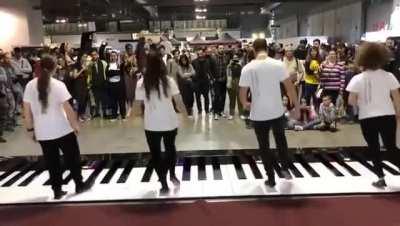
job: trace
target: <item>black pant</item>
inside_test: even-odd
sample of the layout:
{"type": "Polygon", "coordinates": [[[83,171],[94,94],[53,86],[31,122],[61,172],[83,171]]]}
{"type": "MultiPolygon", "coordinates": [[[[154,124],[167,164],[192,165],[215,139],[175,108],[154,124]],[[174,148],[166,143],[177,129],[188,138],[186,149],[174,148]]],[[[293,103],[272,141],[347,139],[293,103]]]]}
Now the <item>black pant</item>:
{"type": "Polygon", "coordinates": [[[379,135],[381,136],[385,147],[389,152],[393,152],[397,150],[396,143],[396,129],[397,125],[395,116],[380,116],[382,117],[377,117],[360,120],[360,123],[363,135],[368,145],[368,150],[373,158],[372,160],[374,165],[375,171],[378,177],[384,177],[382,166],[382,159],[380,150],[379,135]]]}
{"type": "Polygon", "coordinates": [[[95,115],[100,115],[100,105],[102,109],[103,116],[107,116],[108,100],[107,89],[105,88],[97,88],[97,87],[92,89],[94,98],[95,106],[95,115]]]}
{"type": "Polygon", "coordinates": [[[206,113],[209,113],[209,107],[210,103],[209,96],[210,86],[210,82],[208,81],[197,81],[193,83],[194,87],[195,94],[196,98],[196,102],[199,114],[200,113],[202,113],[202,107],[201,100],[201,96],[203,96],[205,101],[204,105],[206,113]]]}
{"type": "Polygon", "coordinates": [[[311,102],[311,98],[313,101],[313,103],[316,108],[318,107],[318,101],[316,96],[317,88],[318,90],[318,85],[310,84],[305,83],[304,90],[304,98],[305,96],[307,106],[310,106],[311,102]]]}
{"type": "Polygon", "coordinates": [[[180,87],[184,104],[189,115],[192,115],[193,111],[194,98],[194,94],[193,85],[192,81],[182,80],[180,83],[180,87]]]}
{"type": "Polygon", "coordinates": [[[112,117],[117,119],[118,115],[118,107],[120,112],[121,118],[125,118],[126,116],[126,105],[125,88],[123,83],[119,82],[117,83],[109,83],[109,91],[110,107],[112,111],[112,117]]]}
{"type": "Polygon", "coordinates": [[[288,170],[289,164],[288,146],[285,134],[285,120],[283,116],[276,119],[265,121],[253,121],[255,131],[259,145],[261,157],[265,165],[265,169],[269,180],[275,181],[274,170],[274,164],[276,163],[276,159],[274,153],[270,150],[269,133],[272,126],[272,129],[279,155],[282,165],[282,170],[288,170]]]}
{"type": "Polygon", "coordinates": [[[161,182],[166,182],[166,175],[169,169],[170,175],[175,176],[176,154],[176,150],[175,141],[177,134],[177,129],[169,131],[150,131],[146,130],[145,133],[146,137],[152,157],[152,163],[155,170],[161,182]],[[164,159],[161,153],[161,140],[163,140],[165,148],[165,154],[164,159]]]}
{"type": "Polygon", "coordinates": [[[64,161],[67,167],[70,171],[73,179],[76,185],[82,184],[82,180],[80,160],[80,151],[79,146],[76,135],[73,132],[63,137],[57,139],[44,141],[39,141],[40,145],[41,145],[45,162],[50,175],[50,179],[51,185],[53,190],[57,191],[61,189],[63,182],[62,176],[63,172],[60,161],[60,149],[64,155],[64,161]]]}
{"type": "Polygon", "coordinates": [[[214,91],[213,106],[213,110],[215,114],[221,114],[224,110],[226,97],[227,89],[227,82],[225,81],[216,81],[214,84],[214,91]]]}

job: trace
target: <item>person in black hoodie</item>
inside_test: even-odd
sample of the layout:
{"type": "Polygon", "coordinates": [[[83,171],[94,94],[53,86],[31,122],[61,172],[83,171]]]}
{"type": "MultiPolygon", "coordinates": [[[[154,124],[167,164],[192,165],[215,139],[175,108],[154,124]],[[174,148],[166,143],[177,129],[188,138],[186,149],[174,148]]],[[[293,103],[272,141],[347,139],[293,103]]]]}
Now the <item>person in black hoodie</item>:
{"type": "Polygon", "coordinates": [[[204,106],[206,114],[209,114],[209,108],[210,102],[209,98],[210,84],[211,70],[211,66],[210,62],[206,57],[205,53],[203,49],[198,50],[198,58],[193,61],[192,64],[194,69],[196,73],[194,77],[193,78],[193,85],[195,92],[197,108],[198,108],[198,114],[201,115],[203,110],[201,102],[201,96],[205,97],[204,98],[204,106]]]}
{"type": "Polygon", "coordinates": [[[118,117],[118,108],[122,120],[125,120],[126,116],[126,98],[125,85],[123,77],[123,72],[120,67],[118,63],[118,56],[117,52],[113,51],[110,54],[110,60],[106,68],[106,74],[108,86],[109,95],[110,99],[110,107],[112,111],[111,121],[115,121],[118,117]]]}

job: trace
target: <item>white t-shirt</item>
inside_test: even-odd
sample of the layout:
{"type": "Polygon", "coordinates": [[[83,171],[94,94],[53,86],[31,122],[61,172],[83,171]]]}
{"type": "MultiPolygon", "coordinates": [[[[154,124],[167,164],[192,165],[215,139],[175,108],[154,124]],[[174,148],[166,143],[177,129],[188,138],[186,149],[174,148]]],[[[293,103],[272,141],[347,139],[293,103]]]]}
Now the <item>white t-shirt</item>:
{"type": "Polygon", "coordinates": [[[152,131],[170,131],[178,128],[178,118],[173,106],[172,99],[173,96],[180,94],[179,90],[176,83],[172,78],[168,78],[170,88],[168,92],[168,97],[165,97],[161,84],[160,85],[160,97],[159,99],[157,91],[152,91],[150,95],[150,100],[146,99],[146,95],[143,80],[143,78],[138,81],[136,92],[136,100],[144,101],[145,108],[144,117],[144,126],[145,130],[152,131]]]}
{"type": "Polygon", "coordinates": [[[39,79],[35,78],[27,84],[24,95],[24,101],[30,104],[33,116],[33,120],[35,132],[36,139],[40,141],[48,140],[52,140],[60,138],[74,131],[73,130],[67,118],[65,111],[63,107],[63,103],[71,98],[71,96],[66,87],[64,83],[53,78],[50,79],[49,87],[48,100],[48,107],[45,113],[42,112],[42,107],[39,101],[39,96],[37,86],[38,80],[39,79]]]}
{"type": "Polygon", "coordinates": [[[390,73],[383,70],[378,70],[374,71],[366,71],[353,77],[346,89],[349,92],[356,93],[358,96],[359,118],[360,120],[370,118],[389,115],[395,115],[395,111],[394,106],[391,99],[391,90],[395,90],[400,87],[399,83],[392,73],[390,73]]]}
{"type": "Polygon", "coordinates": [[[251,106],[250,119],[256,121],[265,121],[275,119],[281,117],[284,113],[280,85],[281,82],[290,77],[287,70],[282,62],[268,57],[266,60],[253,60],[243,68],[239,84],[240,87],[249,87],[251,92],[251,106]]]}

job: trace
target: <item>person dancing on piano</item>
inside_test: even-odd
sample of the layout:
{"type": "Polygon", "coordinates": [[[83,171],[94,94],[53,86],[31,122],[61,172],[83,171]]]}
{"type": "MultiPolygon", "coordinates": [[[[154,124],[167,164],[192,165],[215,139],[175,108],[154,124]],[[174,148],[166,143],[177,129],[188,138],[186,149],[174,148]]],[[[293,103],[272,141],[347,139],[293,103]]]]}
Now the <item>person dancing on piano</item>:
{"type": "Polygon", "coordinates": [[[265,39],[258,39],[253,43],[256,54],[256,59],[247,64],[243,69],[239,84],[240,88],[240,99],[244,107],[250,110],[250,119],[253,123],[260,150],[260,154],[265,165],[268,179],[265,183],[268,187],[273,187],[276,185],[273,165],[275,161],[275,157],[269,146],[269,132],[272,127],[272,129],[282,165],[282,173],[287,180],[292,178],[288,170],[290,162],[288,154],[288,146],[285,134],[285,121],[280,84],[283,83],[286,89],[291,105],[294,106],[294,118],[299,120],[300,114],[300,107],[295,89],[288,72],[282,62],[268,57],[267,48],[267,43],[265,39]],[[249,89],[252,95],[251,103],[248,100],[247,96],[249,89]]]}
{"type": "Polygon", "coordinates": [[[346,90],[350,93],[349,98],[349,104],[359,108],[359,116],[362,133],[368,145],[368,150],[371,154],[375,172],[379,179],[371,184],[374,186],[380,188],[386,187],[386,183],[384,177],[380,148],[379,135],[381,136],[385,147],[389,152],[397,151],[396,142],[396,126],[400,118],[400,104],[399,83],[393,74],[380,69],[390,60],[390,55],[388,51],[383,45],[376,43],[365,43],[359,48],[356,60],[357,65],[361,68],[363,72],[353,77],[346,90]]]}
{"type": "Polygon", "coordinates": [[[44,160],[50,175],[50,181],[54,194],[54,199],[60,199],[67,193],[61,189],[63,183],[62,172],[62,168],[60,162],[60,148],[64,155],[64,159],[68,169],[69,169],[76,186],[76,193],[82,193],[90,188],[83,182],[81,174],[80,155],[80,151],[76,135],[78,134],[80,129],[76,114],[73,110],[69,102],[71,96],[64,83],[51,77],[55,74],[57,66],[56,61],[52,56],[44,56],[41,60],[41,73],[40,77],[34,79],[27,84],[24,95],[24,109],[25,127],[30,136],[34,141],[38,141],[42,148],[44,160]]]}
{"type": "Polygon", "coordinates": [[[144,104],[144,126],[146,138],[148,143],[152,158],[152,163],[162,186],[160,192],[165,194],[170,190],[166,179],[168,170],[170,179],[176,187],[180,182],[176,176],[175,172],[176,158],[176,150],[175,141],[178,130],[178,119],[172,100],[175,101],[176,106],[185,119],[188,117],[187,112],[175,80],[167,76],[167,69],[158,51],[152,50],[147,57],[147,69],[143,77],[138,82],[136,90],[136,100],[144,104]],[[163,140],[165,148],[165,155],[164,159],[161,154],[161,140],[163,140]]]}

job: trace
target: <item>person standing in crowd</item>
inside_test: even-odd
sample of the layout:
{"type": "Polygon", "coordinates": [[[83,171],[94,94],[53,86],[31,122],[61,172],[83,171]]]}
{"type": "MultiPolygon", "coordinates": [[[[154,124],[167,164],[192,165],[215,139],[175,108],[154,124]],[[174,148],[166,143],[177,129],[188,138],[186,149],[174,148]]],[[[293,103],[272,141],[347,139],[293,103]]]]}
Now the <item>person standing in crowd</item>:
{"type": "Polygon", "coordinates": [[[386,48],[382,45],[377,43],[365,43],[359,48],[356,60],[357,65],[363,69],[363,72],[353,77],[347,88],[350,93],[349,100],[349,104],[359,107],[359,116],[362,133],[368,145],[368,149],[371,154],[375,171],[379,179],[371,185],[380,188],[384,188],[386,184],[384,177],[380,148],[379,135],[382,139],[386,150],[393,153],[397,151],[396,142],[396,127],[397,123],[400,118],[400,104],[399,83],[393,74],[385,71],[381,69],[384,65],[388,63],[390,59],[390,54],[386,48]]]}
{"type": "Polygon", "coordinates": [[[275,138],[275,142],[277,146],[282,164],[282,173],[286,179],[291,179],[292,177],[288,170],[290,162],[288,154],[288,146],[285,134],[285,122],[280,83],[284,84],[291,104],[295,109],[295,118],[298,119],[300,115],[299,104],[294,86],[290,79],[289,74],[282,62],[273,59],[268,57],[267,48],[267,43],[265,39],[258,39],[253,43],[257,58],[245,66],[242,71],[242,75],[239,83],[240,89],[240,99],[243,105],[247,109],[251,109],[250,118],[253,122],[255,131],[259,145],[261,157],[266,165],[266,171],[269,179],[264,183],[271,188],[276,185],[273,165],[275,157],[269,146],[269,133],[271,126],[275,138]],[[252,96],[251,102],[248,101],[248,92],[250,89],[252,96]]]}
{"type": "Polygon", "coordinates": [[[172,58],[167,61],[167,65],[168,75],[176,81],[178,81],[177,78],[179,67],[180,54],[179,50],[176,50],[176,49],[172,51],[173,56],[172,57],[172,58]]]}
{"type": "Polygon", "coordinates": [[[330,96],[333,103],[335,104],[339,96],[343,94],[344,87],[345,83],[345,75],[344,66],[337,62],[337,55],[335,51],[331,49],[328,56],[326,61],[321,65],[320,82],[320,86],[323,90],[322,96],[330,96]]]}
{"type": "Polygon", "coordinates": [[[234,55],[232,60],[230,64],[228,65],[227,70],[227,85],[229,96],[230,104],[229,102],[230,110],[228,120],[233,120],[235,113],[236,104],[237,102],[240,117],[241,119],[245,119],[245,118],[242,105],[239,98],[239,84],[242,68],[242,67],[240,63],[240,59],[238,55],[234,55]]]}
{"type": "Polygon", "coordinates": [[[138,70],[140,73],[144,73],[146,66],[146,51],[145,44],[146,46],[146,41],[145,37],[140,37],[138,43],[136,47],[135,53],[138,70]]]}
{"type": "Polygon", "coordinates": [[[165,46],[161,45],[160,45],[158,49],[158,50],[163,61],[166,66],[168,65],[169,60],[173,59],[172,58],[171,55],[166,52],[165,46]]]}
{"type": "Polygon", "coordinates": [[[205,53],[203,49],[198,50],[198,56],[192,63],[193,67],[195,71],[196,72],[194,77],[193,78],[193,85],[195,93],[198,112],[199,115],[201,115],[203,111],[201,97],[202,95],[204,99],[204,109],[207,116],[209,113],[209,109],[210,103],[209,99],[210,83],[211,73],[212,75],[210,61],[207,59],[205,53]]]}
{"type": "Polygon", "coordinates": [[[216,64],[215,72],[212,74],[214,94],[213,105],[214,120],[219,120],[219,117],[226,117],[224,112],[227,90],[227,67],[229,63],[229,57],[224,51],[224,46],[220,45],[216,54],[214,60],[216,64]]]}
{"type": "Polygon", "coordinates": [[[385,71],[392,73],[397,79],[399,82],[400,80],[400,50],[398,49],[397,49],[395,40],[391,38],[388,38],[385,43],[386,46],[389,50],[390,54],[390,58],[388,63],[383,67],[385,71]]]}
{"type": "Polygon", "coordinates": [[[7,94],[12,91],[10,91],[8,86],[9,84],[8,78],[6,73],[3,67],[1,62],[2,62],[4,55],[4,53],[0,53],[0,143],[5,143],[6,141],[3,137],[4,130],[6,129],[6,125],[8,116],[9,104],[8,105],[7,94]]]}
{"type": "Polygon", "coordinates": [[[105,120],[107,117],[108,99],[107,90],[106,71],[107,63],[104,61],[99,59],[98,51],[94,50],[91,53],[92,60],[91,67],[89,77],[89,85],[94,97],[94,102],[95,106],[94,107],[93,118],[100,117],[100,106],[102,109],[102,115],[105,120]]]}
{"type": "Polygon", "coordinates": [[[289,73],[291,79],[294,84],[297,88],[298,92],[298,96],[301,97],[303,95],[304,91],[303,89],[304,85],[304,74],[305,72],[303,63],[298,59],[294,56],[294,50],[290,48],[285,51],[285,56],[283,61],[285,66],[289,73]]]}
{"type": "Polygon", "coordinates": [[[88,55],[83,54],[77,62],[73,67],[72,76],[73,83],[72,84],[72,95],[74,100],[77,104],[77,109],[74,109],[77,111],[79,120],[82,122],[89,120],[86,114],[87,105],[89,97],[89,93],[87,81],[90,73],[89,66],[90,63],[88,59],[88,55]]]}
{"type": "Polygon", "coordinates": [[[133,106],[133,102],[135,99],[135,93],[137,81],[137,74],[138,70],[136,60],[133,49],[133,47],[131,44],[127,44],[125,47],[126,52],[125,52],[122,66],[121,67],[123,71],[123,75],[126,88],[125,90],[126,94],[127,106],[128,106],[126,116],[130,117],[132,110],[133,106]]]}
{"type": "Polygon", "coordinates": [[[11,57],[10,53],[4,53],[2,57],[0,62],[3,72],[7,77],[6,90],[6,96],[8,104],[7,118],[6,123],[6,130],[12,132],[17,125],[17,116],[16,112],[18,101],[21,96],[21,100],[22,98],[23,94],[21,89],[16,88],[15,84],[16,80],[16,76],[15,71],[11,64],[11,57]]]}
{"type": "Polygon", "coordinates": [[[50,175],[50,181],[54,194],[54,199],[60,199],[67,193],[61,189],[63,183],[62,174],[62,170],[59,151],[63,152],[66,165],[70,171],[76,186],[75,192],[80,193],[90,188],[83,183],[81,172],[80,159],[80,151],[76,135],[80,130],[76,115],[69,103],[71,96],[63,83],[53,78],[56,68],[56,63],[55,59],[49,56],[44,56],[41,60],[41,64],[42,72],[40,77],[33,80],[27,84],[24,96],[24,114],[26,130],[34,141],[38,141],[42,148],[44,159],[50,175]]]}
{"type": "Polygon", "coordinates": [[[166,177],[169,170],[170,179],[175,185],[179,185],[180,182],[175,173],[176,157],[176,150],[175,141],[178,130],[178,119],[172,101],[173,98],[179,111],[187,116],[186,110],[183,104],[176,82],[167,76],[167,70],[158,53],[150,52],[147,59],[148,66],[144,77],[138,81],[136,92],[136,100],[143,102],[145,106],[144,117],[144,126],[146,137],[152,157],[152,162],[162,187],[160,193],[167,193],[169,189],[166,177]],[[162,158],[161,151],[161,141],[164,140],[165,152],[165,159],[162,158]]]}
{"type": "Polygon", "coordinates": [[[170,55],[171,54],[173,50],[173,46],[171,42],[168,37],[169,34],[167,33],[165,33],[160,36],[160,41],[159,45],[162,46],[164,46],[164,50],[166,55],[170,55]]]}
{"type": "Polygon", "coordinates": [[[70,47],[69,43],[62,43],[60,47],[60,53],[64,58],[66,62],[67,67],[72,66],[76,63],[73,59],[73,55],[72,57],[73,50],[70,47]]]}
{"type": "Polygon", "coordinates": [[[307,49],[307,39],[302,39],[304,40],[300,40],[300,42],[295,51],[294,52],[295,57],[300,60],[305,61],[307,57],[308,50],[307,49]]]}
{"type": "Polygon", "coordinates": [[[14,56],[11,62],[16,72],[17,78],[18,83],[24,88],[28,81],[31,79],[32,75],[32,69],[31,65],[27,59],[22,56],[22,52],[21,48],[16,47],[18,48],[14,48],[14,56]]]}
{"type": "Polygon", "coordinates": [[[305,79],[304,97],[306,100],[307,106],[310,106],[312,100],[314,106],[317,108],[318,102],[316,95],[317,90],[319,85],[320,67],[321,62],[318,48],[314,47],[312,47],[311,51],[305,63],[305,76],[304,81],[305,79]]]}
{"type": "Polygon", "coordinates": [[[178,71],[177,73],[178,77],[178,83],[183,99],[189,118],[192,118],[193,116],[194,93],[193,84],[193,79],[196,73],[193,67],[190,63],[188,58],[185,54],[180,57],[178,71]]]}
{"type": "Polygon", "coordinates": [[[111,117],[111,121],[116,121],[118,117],[118,111],[123,121],[126,117],[126,100],[125,87],[124,80],[122,76],[122,72],[120,66],[118,62],[118,56],[117,52],[113,51],[110,54],[110,60],[106,68],[106,72],[108,92],[110,101],[110,107],[112,112],[111,117]]]}

